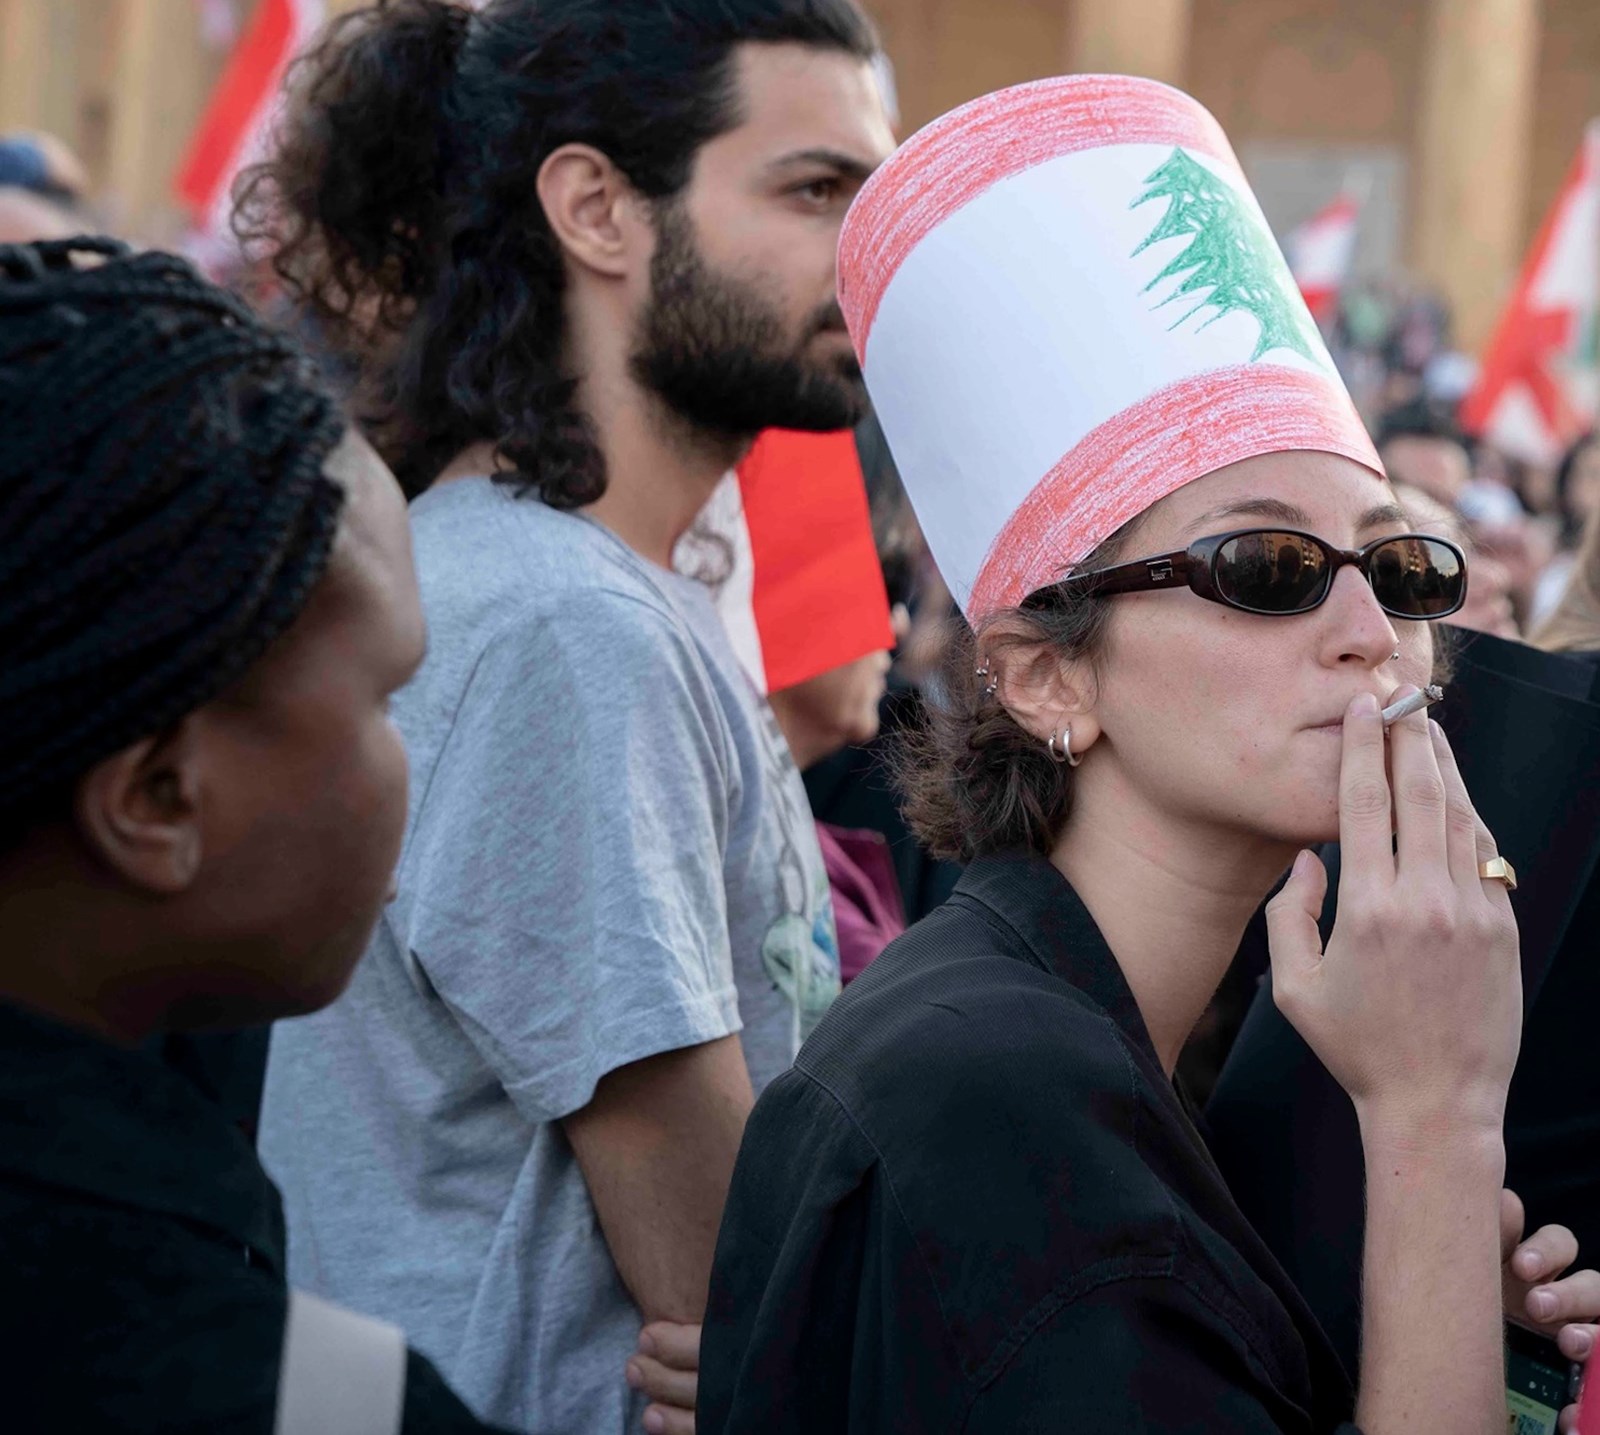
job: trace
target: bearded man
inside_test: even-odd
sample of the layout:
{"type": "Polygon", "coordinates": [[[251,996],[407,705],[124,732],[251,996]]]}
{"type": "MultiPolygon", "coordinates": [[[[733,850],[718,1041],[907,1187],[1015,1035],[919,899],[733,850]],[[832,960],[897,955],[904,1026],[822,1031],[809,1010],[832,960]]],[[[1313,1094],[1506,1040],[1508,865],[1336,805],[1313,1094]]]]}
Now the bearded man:
{"type": "Polygon", "coordinates": [[[408,488],[430,653],[392,708],[415,774],[396,894],[347,996],[328,1011],[275,1030],[260,1129],[264,1160],[285,1190],[294,1281],[363,1311],[398,1318],[480,1414],[525,1431],[688,1429],[683,1410],[645,1404],[642,1387],[692,1406],[692,1369],[661,1384],[663,1365],[688,1361],[659,1322],[698,1322],[731,1167],[754,1095],[783,1070],[839,988],[826,878],[797,772],[767,707],[742,676],[705,588],[670,571],[673,546],[759,429],[840,429],[859,418],[865,397],[835,296],[835,243],[849,200],[891,147],[868,24],[846,0],[500,0],[477,12],[432,0],[395,0],[345,17],[302,65],[280,149],[248,187],[240,227],[269,241],[312,326],[357,378],[358,412],[408,488]]]}

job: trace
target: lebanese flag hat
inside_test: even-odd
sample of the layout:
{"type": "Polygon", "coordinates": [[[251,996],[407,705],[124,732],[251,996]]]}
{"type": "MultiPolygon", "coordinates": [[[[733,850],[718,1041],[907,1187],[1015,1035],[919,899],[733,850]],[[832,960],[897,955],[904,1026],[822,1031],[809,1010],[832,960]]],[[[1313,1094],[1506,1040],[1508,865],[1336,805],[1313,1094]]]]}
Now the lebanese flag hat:
{"type": "Polygon", "coordinates": [[[839,255],[840,299],[876,410],[942,576],[973,623],[1058,580],[1120,526],[1178,487],[1240,459],[1273,452],[1311,449],[1345,455],[1382,475],[1382,467],[1221,127],[1193,98],[1155,81],[1115,76],[1072,76],[1005,89],[956,109],[912,136],[866,184],[844,222],[839,255]]]}

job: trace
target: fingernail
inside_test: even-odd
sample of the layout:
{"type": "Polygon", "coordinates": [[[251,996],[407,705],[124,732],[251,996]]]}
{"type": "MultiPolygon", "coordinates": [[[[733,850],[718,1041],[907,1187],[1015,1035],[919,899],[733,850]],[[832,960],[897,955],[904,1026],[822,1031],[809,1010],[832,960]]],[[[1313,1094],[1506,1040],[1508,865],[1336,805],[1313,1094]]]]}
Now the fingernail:
{"type": "Polygon", "coordinates": [[[1364,693],[1357,696],[1351,704],[1349,711],[1352,715],[1361,716],[1376,715],[1379,710],[1378,700],[1372,693],[1364,693]]]}
{"type": "Polygon", "coordinates": [[[665,1416],[653,1408],[646,1410],[642,1420],[644,1428],[652,1435],[664,1435],[665,1427],[665,1416]]]}
{"type": "Polygon", "coordinates": [[[631,1360],[627,1365],[625,1371],[626,1382],[632,1389],[640,1389],[643,1383],[643,1375],[641,1369],[631,1360]]]}
{"type": "Polygon", "coordinates": [[[1573,1329],[1568,1337],[1568,1344],[1573,1358],[1581,1360],[1585,1359],[1592,1353],[1594,1345],[1594,1334],[1588,1329],[1580,1327],[1573,1329]]]}
{"type": "Polygon", "coordinates": [[[1542,1255],[1536,1250],[1528,1249],[1518,1253],[1515,1264],[1519,1273],[1526,1279],[1532,1280],[1537,1278],[1543,1271],[1542,1255]]]}
{"type": "Polygon", "coordinates": [[[655,1339],[649,1331],[645,1330],[640,1335],[637,1348],[640,1354],[654,1357],[658,1354],[655,1339]]]}
{"type": "Polygon", "coordinates": [[[1445,735],[1441,725],[1435,719],[1429,718],[1428,723],[1431,736],[1436,740],[1443,740],[1445,735]]]}
{"type": "Polygon", "coordinates": [[[1555,1295],[1547,1290],[1539,1290],[1530,1293],[1527,1303],[1530,1314],[1540,1321],[1548,1320],[1555,1315],[1558,1305],[1555,1295]]]}

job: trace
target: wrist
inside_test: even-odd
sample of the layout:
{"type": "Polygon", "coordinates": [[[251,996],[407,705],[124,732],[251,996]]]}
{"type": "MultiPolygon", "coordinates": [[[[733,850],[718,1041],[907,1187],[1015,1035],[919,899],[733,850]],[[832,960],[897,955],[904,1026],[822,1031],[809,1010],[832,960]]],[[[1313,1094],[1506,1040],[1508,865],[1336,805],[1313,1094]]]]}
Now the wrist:
{"type": "Polygon", "coordinates": [[[1355,1103],[1359,1126],[1370,1170],[1374,1153],[1385,1153],[1398,1158],[1447,1158],[1458,1165],[1505,1168],[1503,1095],[1497,1099],[1490,1094],[1477,1099],[1460,1092],[1445,1101],[1420,1101],[1414,1098],[1401,1101],[1355,1103]]]}

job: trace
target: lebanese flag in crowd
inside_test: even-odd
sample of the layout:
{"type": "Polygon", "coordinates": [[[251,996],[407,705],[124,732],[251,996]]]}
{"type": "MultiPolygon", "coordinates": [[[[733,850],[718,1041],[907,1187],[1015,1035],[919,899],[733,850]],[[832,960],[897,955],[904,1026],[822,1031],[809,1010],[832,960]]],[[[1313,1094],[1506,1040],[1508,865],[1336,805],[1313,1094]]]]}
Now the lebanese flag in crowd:
{"type": "Polygon", "coordinates": [[[193,137],[175,183],[178,198],[189,208],[196,229],[213,241],[227,235],[231,184],[240,170],[262,154],[289,63],[324,20],[324,0],[260,0],[231,55],[193,137]]]}
{"type": "MultiPolygon", "coordinates": [[[[887,595],[873,537],[861,465],[852,431],[822,434],[770,429],[759,438],[743,462],[719,486],[695,527],[731,551],[732,569],[718,587],[717,606],[742,667],[762,692],[782,690],[872,653],[895,646],[887,595]]],[[[699,555],[694,530],[675,555],[678,569],[693,575],[702,564],[719,577],[729,554],[699,555]]]]}
{"type": "Polygon", "coordinates": [[[1326,324],[1334,317],[1341,291],[1351,271],[1358,231],[1360,206],[1354,196],[1343,194],[1292,231],[1284,243],[1292,274],[1310,311],[1319,325],[1326,324]]]}
{"type": "Polygon", "coordinates": [[[1490,340],[1477,386],[1464,402],[1459,419],[1467,432],[1486,439],[1514,457],[1545,465],[1556,463],[1570,444],[1595,425],[1600,409],[1600,119],[1588,125],[1579,154],[1525,261],[1513,295],[1490,340]]]}

